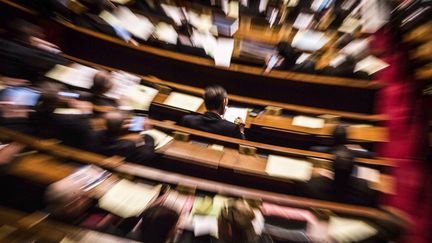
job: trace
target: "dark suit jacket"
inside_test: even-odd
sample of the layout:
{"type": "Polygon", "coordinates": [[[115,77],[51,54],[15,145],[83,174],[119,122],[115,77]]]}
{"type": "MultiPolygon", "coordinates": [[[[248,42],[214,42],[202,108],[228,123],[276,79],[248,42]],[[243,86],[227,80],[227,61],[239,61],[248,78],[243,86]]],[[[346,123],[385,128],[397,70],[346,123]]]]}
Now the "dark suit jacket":
{"type": "Polygon", "coordinates": [[[183,117],[180,123],[182,125],[190,128],[204,131],[221,135],[226,136],[237,138],[244,139],[244,135],[240,131],[240,129],[238,125],[222,119],[219,115],[212,112],[207,111],[202,115],[187,115],[183,117]]]}
{"type": "Polygon", "coordinates": [[[99,146],[98,150],[99,152],[108,156],[118,155],[119,156],[125,157],[127,161],[137,163],[144,163],[148,162],[152,160],[156,157],[154,150],[154,142],[153,138],[147,135],[143,137],[145,144],[141,146],[136,146],[135,141],[126,140],[111,136],[103,131],[102,133],[98,134],[99,146]]]}
{"type": "Polygon", "coordinates": [[[338,190],[332,179],[322,176],[318,176],[316,177],[312,177],[310,181],[306,185],[304,192],[306,196],[317,199],[336,202],[366,206],[372,207],[376,206],[378,193],[374,190],[369,188],[367,181],[359,178],[351,177],[349,184],[345,189],[340,189],[338,190]]]}
{"type": "MultiPolygon", "coordinates": [[[[216,238],[212,237],[214,236],[207,235],[196,237],[195,237],[193,232],[186,230],[184,230],[177,240],[176,243],[222,243],[226,242],[216,238]]],[[[255,240],[251,242],[237,242],[240,243],[273,243],[273,241],[269,235],[265,234],[264,234],[260,236],[255,240]]]]}

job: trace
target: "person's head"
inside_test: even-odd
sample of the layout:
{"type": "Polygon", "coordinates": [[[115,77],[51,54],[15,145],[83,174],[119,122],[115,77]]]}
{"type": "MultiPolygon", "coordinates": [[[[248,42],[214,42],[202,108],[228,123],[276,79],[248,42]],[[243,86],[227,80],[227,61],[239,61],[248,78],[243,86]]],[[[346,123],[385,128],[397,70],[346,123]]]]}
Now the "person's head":
{"type": "Polygon", "coordinates": [[[175,211],[167,207],[158,205],[159,206],[154,206],[147,209],[142,213],[142,223],[140,229],[145,243],[159,243],[168,242],[172,241],[175,235],[176,231],[176,226],[179,219],[179,214],[175,211]]]}
{"type": "Polygon", "coordinates": [[[334,145],[335,146],[337,146],[347,144],[347,134],[346,127],[342,125],[336,125],[333,130],[332,134],[334,145]]]}
{"type": "Polygon", "coordinates": [[[93,84],[91,88],[90,89],[93,94],[98,95],[102,95],[109,91],[113,86],[113,83],[111,79],[111,75],[107,72],[103,71],[100,71],[94,75],[93,80],[93,84]]]}
{"type": "Polygon", "coordinates": [[[228,103],[228,96],[226,91],[223,87],[216,85],[212,86],[209,86],[205,88],[204,98],[206,109],[209,111],[217,112],[219,115],[223,115],[225,110],[225,107],[228,103]]]}
{"type": "Polygon", "coordinates": [[[112,136],[118,136],[122,134],[123,128],[125,121],[125,117],[122,112],[118,111],[113,111],[106,113],[104,116],[106,124],[106,132],[112,136]]]}
{"type": "Polygon", "coordinates": [[[344,146],[338,146],[334,152],[334,160],[332,164],[333,165],[334,177],[336,183],[342,185],[346,185],[346,183],[349,179],[351,176],[354,166],[354,158],[352,152],[344,146]]]}
{"type": "Polygon", "coordinates": [[[59,108],[63,106],[63,104],[59,98],[56,91],[51,90],[49,91],[45,91],[40,97],[36,106],[36,111],[40,113],[52,113],[57,108],[59,108]]]}
{"type": "Polygon", "coordinates": [[[222,209],[218,219],[219,238],[225,242],[229,243],[244,242],[250,242],[256,239],[257,236],[254,229],[252,222],[256,216],[251,208],[245,201],[239,200],[229,202],[223,209],[222,209]]]}
{"type": "Polygon", "coordinates": [[[94,14],[100,14],[103,10],[112,11],[115,7],[110,1],[106,0],[83,0],[81,1],[80,1],[87,9],[88,12],[94,14]]]}
{"type": "Polygon", "coordinates": [[[25,43],[30,44],[31,40],[30,42],[31,37],[35,37],[42,38],[44,37],[43,31],[40,27],[21,19],[14,19],[9,25],[9,34],[11,39],[25,43]]]}

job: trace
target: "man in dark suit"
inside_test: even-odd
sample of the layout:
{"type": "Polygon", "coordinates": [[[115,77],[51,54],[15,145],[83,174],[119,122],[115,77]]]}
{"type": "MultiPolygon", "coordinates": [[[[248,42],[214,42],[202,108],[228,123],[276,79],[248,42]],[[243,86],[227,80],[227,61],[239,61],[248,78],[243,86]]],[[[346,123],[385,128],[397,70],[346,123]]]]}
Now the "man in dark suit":
{"type": "Polygon", "coordinates": [[[238,125],[222,119],[225,112],[225,108],[228,103],[228,98],[226,90],[220,86],[210,86],[205,89],[204,100],[207,111],[202,115],[187,115],[183,117],[180,123],[181,125],[195,129],[231,137],[244,139],[244,128],[243,121],[238,125]]]}
{"type": "Polygon", "coordinates": [[[147,135],[143,136],[137,136],[136,140],[124,139],[121,137],[127,133],[126,127],[127,127],[123,113],[116,111],[106,113],[104,117],[106,122],[106,130],[99,135],[99,148],[100,152],[108,156],[118,155],[126,158],[129,162],[142,163],[149,162],[155,158],[154,147],[154,142],[153,138],[147,135]]]}
{"type": "Polygon", "coordinates": [[[376,204],[378,193],[372,189],[370,189],[366,180],[365,180],[351,176],[354,167],[353,162],[354,158],[351,151],[342,146],[335,150],[335,159],[332,165],[334,173],[334,179],[324,176],[313,177],[306,185],[304,192],[306,196],[318,199],[323,200],[367,206],[376,206],[376,204]]]}

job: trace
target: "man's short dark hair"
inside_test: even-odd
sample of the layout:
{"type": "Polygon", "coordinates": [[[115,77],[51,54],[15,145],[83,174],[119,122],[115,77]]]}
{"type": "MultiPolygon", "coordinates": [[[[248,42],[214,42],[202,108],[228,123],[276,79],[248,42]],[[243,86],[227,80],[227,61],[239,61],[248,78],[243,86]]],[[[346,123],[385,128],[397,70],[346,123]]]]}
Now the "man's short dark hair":
{"type": "Polygon", "coordinates": [[[149,243],[155,243],[166,242],[175,228],[177,223],[179,219],[179,214],[175,211],[165,206],[154,206],[145,210],[142,214],[142,219],[141,232],[145,239],[144,242],[149,243]]]}
{"type": "Polygon", "coordinates": [[[219,109],[223,106],[224,102],[224,100],[227,96],[227,92],[226,91],[223,87],[216,85],[212,86],[208,86],[205,90],[204,99],[207,110],[215,110],[219,109]]]}
{"type": "Polygon", "coordinates": [[[333,130],[332,135],[334,143],[334,146],[337,146],[347,144],[347,133],[346,126],[342,125],[336,125],[333,130]]]}

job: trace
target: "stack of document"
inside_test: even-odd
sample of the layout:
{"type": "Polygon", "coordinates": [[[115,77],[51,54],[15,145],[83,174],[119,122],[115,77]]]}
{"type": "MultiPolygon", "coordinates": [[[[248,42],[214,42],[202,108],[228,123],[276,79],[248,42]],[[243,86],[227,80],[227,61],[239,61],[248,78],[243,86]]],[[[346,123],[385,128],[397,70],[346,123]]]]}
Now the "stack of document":
{"type": "Polygon", "coordinates": [[[305,127],[310,128],[316,128],[314,129],[322,128],[324,127],[325,121],[324,119],[311,117],[305,116],[295,116],[292,121],[292,125],[297,126],[305,127]]]}
{"type": "Polygon", "coordinates": [[[238,29],[239,25],[239,20],[235,18],[228,17],[219,15],[215,15],[213,18],[213,23],[216,27],[217,25],[217,32],[226,36],[233,36],[238,29]]]}
{"type": "Polygon", "coordinates": [[[366,239],[377,234],[378,230],[363,221],[357,220],[344,218],[334,217],[330,217],[329,224],[328,228],[330,237],[334,239],[337,242],[358,242],[366,239]]]}
{"type": "Polygon", "coordinates": [[[364,71],[371,75],[389,66],[389,64],[385,62],[380,59],[373,56],[369,56],[365,58],[357,63],[355,67],[354,71],[364,71]]]}
{"type": "Polygon", "coordinates": [[[73,66],[69,67],[57,64],[56,66],[45,74],[46,77],[56,80],[69,85],[81,88],[88,89],[93,85],[93,79],[94,75],[98,72],[98,70],[81,65],[75,63],[73,66]]]}
{"type": "Polygon", "coordinates": [[[170,136],[160,131],[155,129],[151,129],[151,130],[144,131],[139,134],[144,135],[148,135],[152,137],[154,139],[155,147],[156,150],[161,148],[163,147],[173,140],[173,137],[170,136]]]}
{"type": "Polygon", "coordinates": [[[306,51],[316,51],[322,48],[329,40],[329,38],[322,32],[307,30],[301,30],[297,32],[297,33],[294,37],[292,42],[292,46],[299,49],[306,51]]]}
{"type": "Polygon", "coordinates": [[[159,91],[156,89],[142,85],[137,85],[133,88],[131,88],[127,94],[128,101],[128,105],[134,109],[148,111],[151,104],[151,103],[158,93],[159,91]]]}
{"type": "Polygon", "coordinates": [[[355,166],[356,168],[356,172],[357,172],[355,176],[359,178],[364,179],[371,182],[378,183],[380,182],[380,173],[378,170],[365,167],[361,166],[355,166]]]}
{"type": "Polygon", "coordinates": [[[124,218],[139,216],[147,207],[159,194],[161,186],[151,187],[147,186],[143,184],[138,183],[134,183],[130,181],[126,180],[122,180],[114,185],[109,191],[105,193],[103,197],[99,199],[99,207],[104,209],[112,213],[124,218]]]}
{"type": "Polygon", "coordinates": [[[224,118],[226,120],[237,124],[236,120],[240,119],[241,121],[241,123],[245,123],[247,117],[248,111],[248,109],[246,108],[228,107],[227,107],[225,111],[224,118]]]}
{"type": "Polygon", "coordinates": [[[138,84],[140,83],[141,79],[140,77],[121,71],[115,71],[111,73],[112,77],[111,79],[113,83],[113,87],[104,95],[106,96],[113,99],[118,99],[129,94],[130,89],[135,89],[138,84]]]}
{"type": "Polygon", "coordinates": [[[191,111],[196,112],[203,103],[205,101],[201,98],[176,92],[171,92],[164,102],[165,105],[167,105],[182,109],[191,111]]]}
{"type": "Polygon", "coordinates": [[[294,159],[280,156],[273,155],[269,155],[267,160],[266,173],[272,176],[285,178],[302,181],[307,181],[311,178],[313,165],[306,161],[298,159],[294,159]]]}

